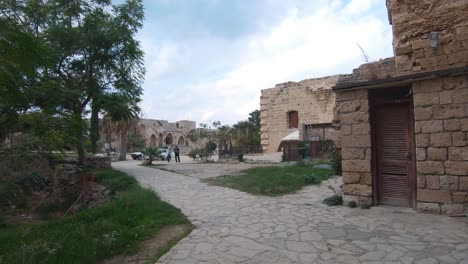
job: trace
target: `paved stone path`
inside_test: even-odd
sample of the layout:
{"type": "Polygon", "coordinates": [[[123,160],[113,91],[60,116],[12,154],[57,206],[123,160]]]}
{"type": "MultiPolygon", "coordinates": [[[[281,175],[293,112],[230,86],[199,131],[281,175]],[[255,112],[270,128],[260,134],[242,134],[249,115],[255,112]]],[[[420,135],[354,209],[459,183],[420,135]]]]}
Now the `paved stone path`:
{"type": "Polygon", "coordinates": [[[353,209],[346,207],[327,207],[320,202],[334,193],[327,185],[338,186],[340,178],[330,180],[319,186],[310,186],[295,194],[278,197],[267,197],[255,196],[231,189],[206,185],[195,178],[160,170],[138,166],[138,162],[128,161],[113,163],[113,167],[135,176],[142,185],[152,188],[165,200],[182,210],[197,227],[191,234],[182,240],[160,259],[158,263],[184,264],[201,263],[275,263],[279,264],[302,263],[468,263],[468,222],[466,218],[453,218],[437,215],[416,214],[412,210],[389,207],[374,207],[369,210],[353,209]]]}

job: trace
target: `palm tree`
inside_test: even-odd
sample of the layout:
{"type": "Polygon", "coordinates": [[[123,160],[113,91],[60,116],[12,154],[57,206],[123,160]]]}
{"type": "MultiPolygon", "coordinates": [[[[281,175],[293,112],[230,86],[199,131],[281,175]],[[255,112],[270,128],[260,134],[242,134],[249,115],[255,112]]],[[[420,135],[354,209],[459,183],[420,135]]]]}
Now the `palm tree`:
{"type": "Polygon", "coordinates": [[[117,94],[110,94],[105,100],[106,103],[103,106],[105,111],[102,124],[102,130],[104,135],[113,135],[121,137],[121,148],[119,160],[126,160],[128,132],[136,128],[139,120],[140,109],[137,104],[138,102],[134,100],[130,100],[125,95],[117,94]]]}
{"type": "Polygon", "coordinates": [[[143,153],[148,156],[148,165],[152,165],[152,161],[156,159],[155,158],[162,152],[155,147],[148,147],[143,150],[143,153]]]}

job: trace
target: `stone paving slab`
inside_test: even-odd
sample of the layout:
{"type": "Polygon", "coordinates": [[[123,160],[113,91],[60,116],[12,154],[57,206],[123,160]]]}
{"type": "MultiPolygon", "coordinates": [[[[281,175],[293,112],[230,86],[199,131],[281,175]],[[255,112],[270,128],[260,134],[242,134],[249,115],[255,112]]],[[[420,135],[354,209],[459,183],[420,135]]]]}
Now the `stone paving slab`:
{"type": "Polygon", "coordinates": [[[296,193],[279,197],[270,197],[256,196],[226,188],[206,185],[195,178],[160,170],[138,166],[138,162],[127,161],[112,163],[113,167],[135,176],[142,185],[153,189],[166,201],[181,209],[197,228],[162,257],[158,263],[184,264],[207,263],[276,263],[280,264],[297,263],[462,263],[468,264],[468,220],[464,218],[454,218],[438,215],[418,214],[409,209],[379,206],[366,210],[344,207],[328,207],[320,202],[334,193],[328,186],[338,187],[342,178],[336,178],[323,182],[321,186],[310,186],[296,193]]]}

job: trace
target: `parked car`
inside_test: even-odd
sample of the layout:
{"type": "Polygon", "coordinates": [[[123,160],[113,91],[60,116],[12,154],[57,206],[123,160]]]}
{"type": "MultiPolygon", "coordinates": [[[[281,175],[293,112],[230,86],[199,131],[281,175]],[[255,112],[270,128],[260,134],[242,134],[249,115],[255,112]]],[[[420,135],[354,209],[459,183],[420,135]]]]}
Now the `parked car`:
{"type": "Polygon", "coordinates": [[[158,158],[161,160],[166,160],[166,158],[168,154],[168,149],[164,148],[159,148],[158,150],[160,153],[158,158]]]}
{"type": "Polygon", "coordinates": [[[142,160],[146,157],[145,156],[142,152],[134,152],[129,155],[131,156],[133,160],[142,160]]]}

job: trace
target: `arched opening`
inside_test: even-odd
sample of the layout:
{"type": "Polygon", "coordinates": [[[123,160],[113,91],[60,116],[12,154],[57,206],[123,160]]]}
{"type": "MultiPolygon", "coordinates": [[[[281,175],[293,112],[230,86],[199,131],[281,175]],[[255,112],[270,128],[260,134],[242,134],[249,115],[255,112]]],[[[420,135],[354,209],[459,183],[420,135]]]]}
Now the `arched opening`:
{"type": "Polygon", "coordinates": [[[173,141],[173,137],[172,134],[168,134],[166,137],[165,142],[166,145],[172,145],[173,141]]]}
{"type": "Polygon", "coordinates": [[[158,138],[159,136],[158,145],[159,147],[163,147],[163,134],[161,133],[159,133],[159,134],[158,138]]]}
{"type": "Polygon", "coordinates": [[[153,133],[150,138],[150,147],[156,147],[156,137],[153,133]]]}
{"type": "Polygon", "coordinates": [[[187,139],[186,141],[185,144],[186,142],[186,147],[189,147],[189,141],[187,139]]]}
{"type": "Polygon", "coordinates": [[[184,144],[185,140],[183,136],[181,136],[178,140],[178,145],[180,146],[184,146],[184,144]]]}
{"type": "Polygon", "coordinates": [[[298,112],[296,111],[290,111],[287,113],[288,123],[288,128],[298,128],[299,121],[298,112]]]}

